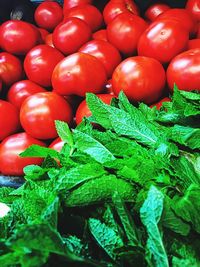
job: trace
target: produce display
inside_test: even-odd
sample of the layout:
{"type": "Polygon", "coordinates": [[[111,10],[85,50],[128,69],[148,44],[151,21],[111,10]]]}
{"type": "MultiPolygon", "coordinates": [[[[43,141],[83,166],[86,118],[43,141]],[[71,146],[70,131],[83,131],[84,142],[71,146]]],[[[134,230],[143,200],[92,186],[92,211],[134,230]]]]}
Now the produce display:
{"type": "Polygon", "coordinates": [[[198,0],[183,1],[181,5],[165,1],[148,3],[129,0],[65,0],[63,5],[55,1],[45,1],[36,5],[30,20],[19,12],[0,19],[0,178],[20,177],[20,187],[14,188],[11,183],[0,187],[0,266],[5,267],[75,266],[120,267],[200,267],[200,79],[200,4],[198,0]]]}

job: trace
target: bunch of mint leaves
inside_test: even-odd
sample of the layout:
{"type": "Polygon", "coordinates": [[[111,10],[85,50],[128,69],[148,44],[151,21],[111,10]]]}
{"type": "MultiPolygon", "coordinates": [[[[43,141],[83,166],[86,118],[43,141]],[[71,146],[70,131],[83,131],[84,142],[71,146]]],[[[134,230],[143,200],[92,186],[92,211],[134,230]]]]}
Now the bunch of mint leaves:
{"type": "Polygon", "coordinates": [[[60,153],[51,149],[33,145],[20,155],[24,157],[41,157],[45,158],[42,166],[32,165],[25,167],[25,182],[20,188],[16,189],[5,187],[0,188],[0,202],[6,204],[10,209],[6,216],[0,218],[0,267],[20,266],[25,267],[38,267],[43,266],[52,267],[67,266],[128,267],[134,266],[141,267],[145,266],[154,267],[200,267],[200,152],[200,92],[191,92],[179,91],[175,86],[172,102],[165,103],[161,110],[152,109],[142,103],[137,107],[129,103],[125,95],[121,92],[118,99],[114,99],[111,106],[104,104],[97,96],[87,93],[87,103],[93,115],[85,120],[75,129],[70,130],[67,124],[56,120],[56,126],[58,134],[65,143],[60,153]]]}

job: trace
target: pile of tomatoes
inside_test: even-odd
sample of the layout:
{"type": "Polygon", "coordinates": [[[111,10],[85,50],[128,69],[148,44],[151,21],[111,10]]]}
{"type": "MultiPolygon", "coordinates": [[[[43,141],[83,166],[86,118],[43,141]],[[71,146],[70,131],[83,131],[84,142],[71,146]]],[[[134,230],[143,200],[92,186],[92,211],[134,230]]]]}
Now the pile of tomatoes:
{"type": "Polygon", "coordinates": [[[81,122],[84,116],[90,116],[90,112],[84,99],[87,91],[97,94],[104,102],[109,104],[113,97],[117,97],[118,93],[123,90],[131,102],[144,102],[149,105],[160,108],[162,101],[170,101],[170,97],[175,82],[180,90],[200,90],[200,0],[188,0],[184,9],[173,8],[163,3],[156,3],[149,6],[145,13],[141,14],[138,6],[131,0],[113,0],[107,1],[102,5],[101,1],[83,0],[65,0],[63,7],[54,1],[45,1],[37,7],[34,14],[35,24],[17,20],[10,20],[0,24],[0,151],[0,172],[5,175],[23,175],[23,167],[29,164],[38,164],[42,163],[42,158],[20,158],[19,153],[32,144],[38,144],[60,150],[63,144],[57,136],[54,121],[58,120],[65,121],[72,127],[81,122]]]}

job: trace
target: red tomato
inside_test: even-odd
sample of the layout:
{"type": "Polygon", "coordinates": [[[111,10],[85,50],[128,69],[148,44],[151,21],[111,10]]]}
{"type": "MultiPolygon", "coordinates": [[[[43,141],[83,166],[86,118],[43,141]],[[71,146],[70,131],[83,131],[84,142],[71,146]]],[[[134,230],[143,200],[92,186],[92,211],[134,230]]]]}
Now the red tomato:
{"type": "Polygon", "coordinates": [[[60,5],[56,2],[47,1],[39,4],[36,9],[34,15],[35,21],[38,26],[47,30],[50,31],[54,30],[55,27],[62,21],[63,17],[63,11],[60,5]]]}
{"type": "Polygon", "coordinates": [[[174,19],[178,21],[192,34],[196,32],[196,27],[195,22],[191,15],[186,9],[174,8],[166,11],[157,17],[158,20],[167,18],[166,19],[174,20],[174,19]]]}
{"type": "Polygon", "coordinates": [[[72,7],[88,4],[92,4],[93,0],[64,0],[63,11],[64,15],[65,14],[67,13],[69,9],[74,8],[72,7]]]}
{"type": "Polygon", "coordinates": [[[50,46],[54,48],[55,48],[53,42],[53,34],[48,34],[47,36],[46,34],[45,40],[45,44],[50,46]]]}
{"type": "Polygon", "coordinates": [[[1,25],[0,30],[0,42],[2,49],[10,53],[18,55],[24,55],[32,48],[40,42],[41,38],[41,36],[39,30],[33,25],[27,22],[16,20],[8,21],[7,21],[1,25]]]}
{"type": "Polygon", "coordinates": [[[83,45],[79,50],[79,52],[81,52],[89,54],[96,57],[98,59],[102,62],[104,66],[107,73],[107,77],[110,78],[115,68],[121,61],[121,56],[118,50],[111,44],[105,41],[97,40],[93,40],[83,45]]]}
{"type": "Polygon", "coordinates": [[[176,56],[170,63],[167,70],[167,79],[169,87],[173,90],[174,84],[175,83],[181,91],[182,90],[190,91],[193,90],[200,90],[200,49],[196,48],[198,49],[194,49],[188,50],[176,56]]]}
{"type": "Polygon", "coordinates": [[[104,89],[105,94],[109,94],[114,95],[112,84],[112,79],[109,79],[106,84],[105,87],[105,91],[104,89]]]}
{"type": "Polygon", "coordinates": [[[80,19],[79,18],[71,17],[72,18],[67,18],[64,23],[59,24],[56,28],[53,33],[53,42],[54,46],[64,54],[67,55],[77,52],[80,47],[88,41],[90,40],[91,36],[91,30],[87,23],[80,19]]]}
{"type": "Polygon", "coordinates": [[[166,4],[159,2],[156,3],[152,4],[145,12],[145,16],[148,20],[152,22],[153,20],[154,22],[156,18],[161,14],[167,10],[171,8],[166,4]]]}
{"type": "Polygon", "coordinates": [[[200,48],[200,39],[191,39],[193,40],[189,40],[188,45],[188,51],[189,49],[200,48]]]}
{"type": "Polygon", "coordinates": [[[151,57],[156,59],[162,63],[167,63],[175,56],[186,49],[188,44],[189,37],[188,35],[188,31],[181,25],[179,21],[167,19],[162,19],[164,20],[159,20],[152,23],[141,36],[138,43],[138,55],[144,56],[151,57]]]}
{"type": "Polygon", "coordinates": [[[22,65],[20,60],[15,56],[6,52],[2,52],[1,54],[0,52],[0,78],[4,84],[8,86],[21,79],[22,79],[23,75],[22,65]]]}
{"type": "Polygon", "coordinates": [[[120,14],[126,12],[124,13],[130,12],[135,15],[139,15],[139,10],[136,4],[131,0],[110,0],[106,5],[103,11],[103,15],[105,23],[108,24],[116,17],[120,14]]]}
{"type": "Polygon", "coordinates": [[[197,38],[200,38],[200,22],[198,25],[197,38]]]}
{"type": "MultiPolygon", "coordinates": [[[[77,126],[82,121],[83,117],[88,117],[92,115],[91,111],[90,111],[88,106],[87,105],[86,100],[83,100],[78,107],[76,111],[76,115],[75,117],[77,126]]],[[[113,95],[109,94],[98,94],[97,96],[105,103],[109,105],[114,97],[113,95]]]]}
{"type": "Polygon", "coordinates": [[[102,29],[100,30],[99,30],[95,32],[92,34],[92,38],[95,40],[99,40],[108,41],[107,36],[107,30],[106,29],[102,29]]]}
{"type": "Polygon", "coordinates": [[[64,58],[63,54],[56,49],[47,45],[38,45],[29,51],[29,52],[26,56],[24,62],[24,69],[29,80],[30,80],[42,86],[46,87],[51,86],[51,78],[53,70],[57,64],[59,62],[64,58]]]}
{"type": "Polygon", "coordinates": [[[20,114],[20,118],[21,124],[25,131],[33,137],[40,139],[51,139],[57,137],[57,133],[55,127],[55,120],[59,120],[64,121],[68,123],[71,123],[73,115],[72,116],[72,111],[71,107],[68,103],[63,97],[56,94],[52,92],[47,92],[43,93],[38,93],[28,97],[23,103],[21,107],[20,114]]]}
{"type": "Polygon", "coordinates": [[[60,139],[60,137],[56,138],[49,146],[49,148],[53,149],[59,152],[60,152],[62,148],[65,143],[65,142],[60,139]]]}
{"type": "Polygon", "coordinates": [[[111,43],[121,52],[126,55],[132,55],[136,52],[137,46],[138,41],[142,33],[144,32],[148,25],[147,24],[141,17],[134,15],[130,13],[123,13],[119,15],[111,22],[110,22],[107,28],[107,32],[108,40],[111,43]]]}
{"type": "Polygon", "coordinates": [[[31,95],[41,92],[46,92],[46,90],[35,83],[29,80],[23,80],[15,83],[11,86],[8,92],[7,97],[8,101],[18,108],[19,110],[24,100],[31,95]]]}
{"type": "Polygon", "coordinates": [[[161,106],[162,108],[163,102],[171,102],[171,99],[169,97],[165,97],[163,98],[159,101],[158,102],[151,105],[150,107],[153,108],[155,106],[157,110],[160,110],[161,106]]]}
{"type": "Polygon", "coordinates": [[[188,0],[186,6],[186,8],[190,13],[196,21],[200,22],[200,1],[198,0],[188,0]]]}
{"type": "Polygon", "coordinates": [[[11,134],[15,133],[20,127],[19,116],[19,112],[17,108],[15,106],[8,102],[3,100],[0,100],[0,126],[1,124],[0,131],[0,141],[2,140],[11,134]]]}
{"type": "Polygon", "coordinates": [[[33,138],[26,133],[22,132],[24,133],[20,133],[12,135],[3,140],[3,141],[0,145],[0,172],[5,175],[13,175],[20,176],[24,174],[23,169],[25,166],[33,164],[38,165],[42,163],[43,159],[41,158],[27,158],[29,157],[23,158],[18,155],[31,145],[35,144],[38,145],[42,146],[46,146],[45,143],[33,138]]]}
{"type": "Polygon", "coordinates": [[[2,80],[0,78],[0,93],[2,89],[2,80]]]}
{"type": "Polygon", "coordinates": [[[67,57],[60,62],[55,68],[52,75],[52,84],[55,92],[62,95],[69,95],[74,94],[80,96],[85,96],[86,92],[99,93],[103,90],[104,85],[107,79],[106,71],[102,63],[95,57],[85,53],[77,52],[67,57]]]}
{"type": "Polygon", "coordinates": [[[40,30],[41,38],[41,43],[45,43],[45,39],[48,34],[49,36],[49,32],[46,30],[42,28],[38,28],[39,32],[40,30]]]}
{"type": "Polygon", "coordinates": [[[165,84],[165,72],[163,66],[156,60],[152,58],[145,57],[139,56],[131,57],[126,59],[119,64],[113,73],[112,80],[113,91],[117,96],[121,90],[126,94],[130,101],[142,101],[148,104],[157,101],[162,94],[165,84]]]}
{"type": "Polygon", "coordinates": [[[90,27],[93,32],[97,30],[102,26],[103,22],[103,17],[100,11],[94,6],[87,4],[88,5],[79,6],[72,8],[65,14],[64,22],[65,20],[65,19],[71,17],[75,17],[81,19],[87,23],[90,27]]]}

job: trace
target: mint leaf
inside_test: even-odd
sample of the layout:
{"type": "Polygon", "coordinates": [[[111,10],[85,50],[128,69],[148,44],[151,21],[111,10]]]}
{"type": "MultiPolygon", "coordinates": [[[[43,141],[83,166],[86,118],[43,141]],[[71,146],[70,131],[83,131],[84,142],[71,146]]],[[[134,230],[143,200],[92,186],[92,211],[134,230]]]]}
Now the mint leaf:
{"type": "Polygon", "coordinates": [[[104,146],[99,142],[93,138],[89,135],[84,133],[77,130],[74,131],[75,147],[76,147],[81,151],[87,154],[97,161],[98,162],[103,164],[107,162],[115,160],[115,158],[113,154],[104,146]]]}
{"type": "Polygon", "coordinates": [[[115,232],[115,230],[103,223],[99,220],[94,218],[90,218],[88,222],[90,231],[98,243],[114,261],[116,258],[115,250],[118,248],[122,247],[124,245],[122,240],[120,236],[115,232]]]}
{"type": "Polygon", "coordinates": [[[48,156],[52,157],[53,158],[58,158],[58,152],[50,148],[43,147],[38,145],[31,145],[31,146],[27,148],[24,152],[20,153],[20,156],[23,157],[40,157],[44,158],[48,156]]]}
{"type": "Polygon", "coordinates": [[[73,147],[74,143],[72,134],[68,125],[66,122],[56,120],[55,123],[56,129],[58,134],[62,141],[63,141],[69,144],[70,147],[73,147]]]}
{"type": "Polygon", "coordinates": [[[159,230],[158,224],[161,218],[162,213],[163,209],[163,201],[164,197],[162,193],[155,188],[157,187],[151,186],[150,190],[149,190],[147,198],[143,204],[140,210],[140,215],[142,222],[146,228],[148,234],[147,247],[148,250],[151,258],[152,254],[155,262],[154,266],[159,267],[167,267],[170,265],[169,264],[166,252],[163,243],[160,231],[159,230]]]}

